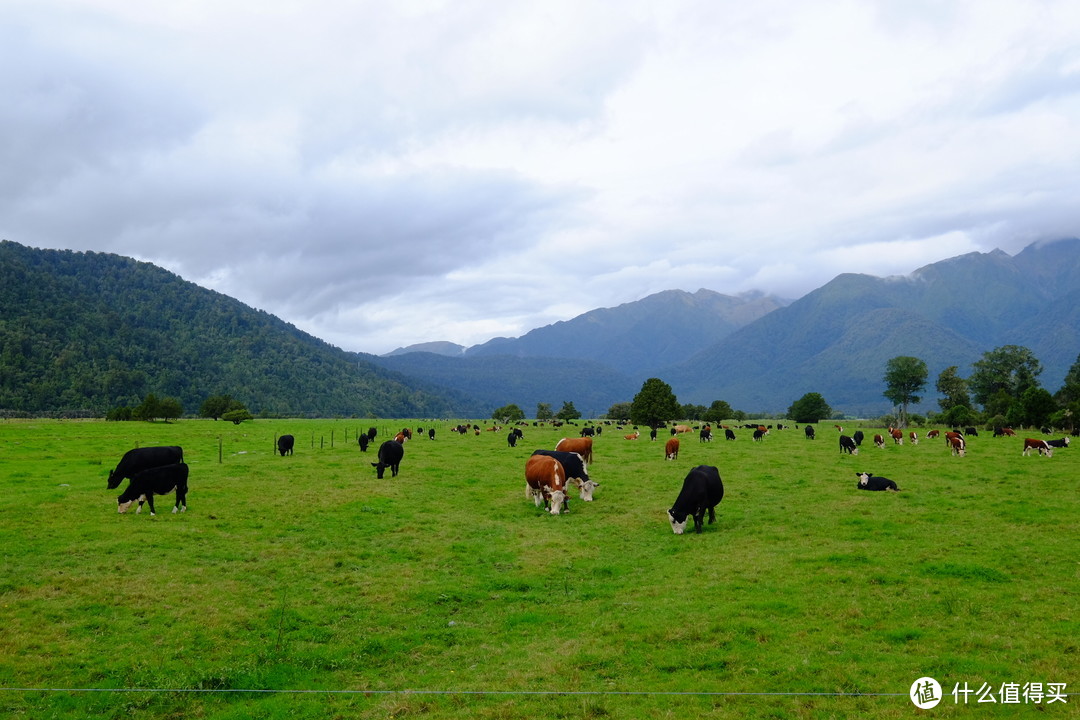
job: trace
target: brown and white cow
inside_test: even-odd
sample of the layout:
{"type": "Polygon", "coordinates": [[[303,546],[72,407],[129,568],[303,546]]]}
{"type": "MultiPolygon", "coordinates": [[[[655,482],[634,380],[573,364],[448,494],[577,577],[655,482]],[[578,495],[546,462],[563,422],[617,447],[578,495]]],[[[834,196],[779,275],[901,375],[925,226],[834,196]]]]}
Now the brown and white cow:
{"type": "Polygon", "coordinates": [[[889,427],[888,431],[892,438],[895,444],[899,445],[903,445],[903,431],[897,428],[889,427]]]}
{"type": "Polygon", "coordinates": [[[562,438],[557,444],[555,450],[562,452],[572,452],[580,454],[585,462],[591,464],[593,461],[593,438],[585,437],[583,438],[562,438]]]}
{"type": "Polygon", "coordinates": [[[932,439],[937,438],[940,434],[939,430],[934,429],[927,432],[926,437],[928,439],[932,439]]]}
{"type": "Polygon", "coordinates": [[[527,499],[531,498],[537,507],[545,506],[552,515],[559,515],[566,506],[566,479],[562,464],[555,458],[544,455],[532,455],[526,463],[525,470],[526,487],[525,494],[527,499]]]}
{"type": "Polygon", "coordinates": [[[880,434],[875,434],[874,439],[874,444],[879,448],[884,448],[885,444],[885,438],[880,434]]]}
{"type": "Polygon", "coordinates": [[[680,443],[679,439],[675,438],[671,438],[666,442],[665,449],[665,458],[669,460],[676,460],[678,456],[680,443]]]}
{"type": "Polygon", "coordinates": [[[1047,457],[1052,457],[1053,449],[1046,440],[1038,439],[1026,438],[1024,442],[1023,456],[1027,456],[1032,449],[1037,450],[1039,454],[1045,455],[1047,457]]]}
{"type": "Polygon", "coordinates": [[[963,457],[966,453],[966,444],[962,435],[958,434],[950,434],[953,436],[945,438],[951,450],[951,454],[954,455],[963,457]]]}
{"type": "Polygon", "coordinates": [[[624,439],[630,440],[634,440],[638,439],[640,435],[640,431],[634,431],[634,433],[630,434],[624,435],[624,439]]]}
{"type": "Polygon", "coordinates": [[[909,434],[909,438],[912,445],[918,445],[918,433],[912,430],[909,434]]]}

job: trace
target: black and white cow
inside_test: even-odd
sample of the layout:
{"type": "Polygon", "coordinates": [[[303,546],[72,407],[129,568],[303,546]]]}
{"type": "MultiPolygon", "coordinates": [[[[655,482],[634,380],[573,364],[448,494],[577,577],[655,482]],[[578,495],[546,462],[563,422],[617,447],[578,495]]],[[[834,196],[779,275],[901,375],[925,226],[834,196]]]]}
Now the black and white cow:
{"type": "Polygon", "coordinates": [[[124,479],[131,479],[140,472],[155,467],[175,464],[183,462],[183,449],[179,446],[158,446],[132,449],[125,453],[115,469],[110,472],[107,482],[107,487],[111,490],[117,488],[124,479]]]}
{"type": "Polygon", "coordinates": [[[429,428],[428,431],[428,436],[429,440],[435,440],[436,431],[435,428],[429,428]]]}
{"type": "Polygon", "coordinates": [[[724,493],[723,484],[717,467],[701,465],[690,470],[684,480],[682,488],[672,507],[667,512],[672,531],[677,535],[683,534],[689,517],[693,517],[696,534],[702,532],[704,514],[708,511],[710,524],[715,523],[715,506],[722,500],[724,493]]]}
{"type": "Polygon", "coordinates": [[[735,433],[729,428],[725,428],[725,439],[732,441],[736,439],[735,433]]]}
{"type": "Polygon", "coordinates": [[[596,482],[591,480],[588,475],[586,462],[580,453],[538,449],[533,452],[532,456],[541,455],[551,457],[557,460],[563,468],[565,479],[573,482],[580,492],[580,499],[587,502],[593,500],[593,491],[600,485],[596,482]]]}
{"type": "Polygon", "coordinates": [[[507,440],[508,446],[512,448],[516,447],[516,443],[518,439],[518,435],[512,431],[507,435],[507,440]]]}
{"type": "Polygon", "coordinates": [[[699,431],[699,442],[711,442],[712,438],[712,433],[710,427],[706,426],[699,431]]]}
{"type": "Polygon", "coordinates": [[[1048,446],[1056,448],[1063,448],[1068,447],[1070,443],[1070,439],[1067,435],[1062,438],[1057,440],[1052,440],[1046,441],[1048,446]]]}
{"type": "Polygon", "coordinates": [[[852,437],[841,434],[839,438],[840,453],[858,454],[858,448],[852,437]]]}
{"type": "Polygon", "coordinates": [[[293,435],[283,435],[278,438],[277,443],[278,450],[281,456],[292,455],[295,439],[293,435]]]}
{"type": "Polygon", "coordinates": [[[809,440],[815,440],[815,431],[812,425],[806,425],[804,429],[805,438],[809,440]]]}
{"type": "Polygon", "coordinates": [[[859,479],[856,488],[871,491],[899,491],[897,484],[890,479],[879,476],[875,476],[871,473],[865,472],[857,472],[856,474],[859,479]]]}
{"type": "Polygon", "coordinates": [[[399,466],[404,454],[404,449],[401,443],[394,440],[387,440],[381,444],[378,453],[378,462],[370,464],[377,469],[377,479],[383,479],[385,469],[389,467],[394,478],[398,474],[399,466]]]}
{"type": "Polygon", "coordinates": [[[133,502],[138,501],[137,514],[140,512],[144,501],[148,504],[151,516],[156,515],[153,496],[166,494],[176,489],[176,498],[173,513],[186,511],[186,496],[188,489],[189,467],[184,462],[145,469],[134,476],[128,486],[117,498],[119,513],[125,513],[133,502]]]}

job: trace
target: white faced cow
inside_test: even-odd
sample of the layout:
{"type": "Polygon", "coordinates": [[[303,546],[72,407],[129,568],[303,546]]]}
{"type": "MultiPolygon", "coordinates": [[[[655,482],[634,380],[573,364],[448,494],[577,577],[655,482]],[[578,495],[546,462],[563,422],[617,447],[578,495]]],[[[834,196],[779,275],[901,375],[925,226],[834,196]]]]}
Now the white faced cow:
{"type": "Polygon", "coordinates": [[[684,480],[682,488],[672,507],[667,512],[672,531],[677,535],[683,534],[689,517],[693,517],[696,534],[702,532],[704,514],[708,511],[710,524],[715,523],[715,506],[722,500],[724,493],[723,483],[716,467],[703,465],[692,468],[684,480]]]}

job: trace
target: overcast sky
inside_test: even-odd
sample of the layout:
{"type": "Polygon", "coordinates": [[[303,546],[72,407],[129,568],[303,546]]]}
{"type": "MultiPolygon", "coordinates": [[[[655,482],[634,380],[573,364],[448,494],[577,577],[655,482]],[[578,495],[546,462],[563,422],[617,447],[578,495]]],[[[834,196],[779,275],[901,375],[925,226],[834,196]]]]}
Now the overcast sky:
{"type": "Polygon", "coordinates": [[[34,247],[112,252],[145,260],[273,314],[344,349],[375,353],[434,339],[471,345],[674,288],[735,294],[756,289],[795,299],[843,272],[901,275],[946,257],[999,248],[1013,255],[1032,241],[1080,235],[1080,2],[945,1],[507,0],[186,0],[182,2],[111,0],[0,0],[0,237],[34,247]]]}

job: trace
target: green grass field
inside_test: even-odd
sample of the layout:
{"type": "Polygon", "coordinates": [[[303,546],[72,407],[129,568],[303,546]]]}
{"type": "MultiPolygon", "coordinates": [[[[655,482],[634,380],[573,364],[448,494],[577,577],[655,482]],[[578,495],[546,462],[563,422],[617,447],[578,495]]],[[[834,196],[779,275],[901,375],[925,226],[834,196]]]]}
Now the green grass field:
{"type": "Polygon", "coordinates": [[[188,419],[172,424],[37,421],[0,422],[0,716],[33,718],[714,718],[951,717],[1078,716],[1079,697],[1051,704],[955,704],[954,685],[1067,683],[1067,693],[1080,687],[1079,447],[1058,450],[1052,458],[1021,456],[1021,438],[970,438],[968,457],[952,457],[940,440],[840,455],[835,429],[821,424],[815,442],[795,430],[775,431],[757,444],[742,430],[734,443],[683,436],[679,460],[664,461],[662,442],[628,441],[613,427],[596,440],[590,475],[601,483],[594,503],[571,502],[570,514],[550,517],[524,498],[523,466],[532,449],[553,447],[566,430],[526,427],[524,441],[511,450],[503,432],[458,437],[447,422],[274,420],[232,425],[188,419]],[[157,500],[158,516],[116,513],[116,491],[106,490],[106,475],[127,449],[180,443],[192,472],[187,514],[171,515],[172,495],[157,500]],[[689,467],[716,464],[726,485],[716,524],[699,534],[673,535],[665,516],[689,467]],[[399,427],[437,427],[437,438],[408,441],[399,477],[379,481],[354,436],[374,423],[382,440],[399,427]],[[922,675],[937,678],[947,696],[936,709],[920,712],[907,697],[910,685],[922,675]],[[856,491],[855,471],[866,469],[896,480],[902,493],[856,491]],[[273,442],[283,432],[298,437],[294,456],[276,457],[273,442]]]}

